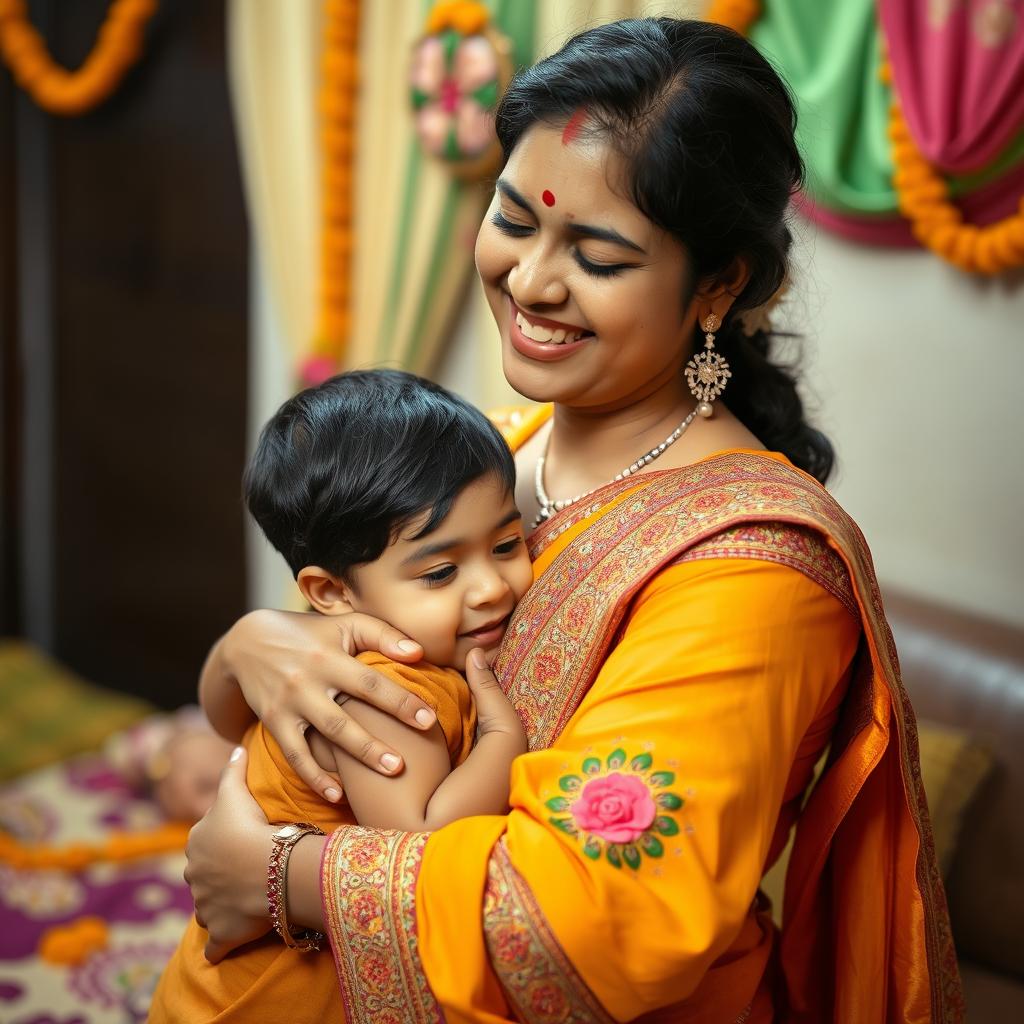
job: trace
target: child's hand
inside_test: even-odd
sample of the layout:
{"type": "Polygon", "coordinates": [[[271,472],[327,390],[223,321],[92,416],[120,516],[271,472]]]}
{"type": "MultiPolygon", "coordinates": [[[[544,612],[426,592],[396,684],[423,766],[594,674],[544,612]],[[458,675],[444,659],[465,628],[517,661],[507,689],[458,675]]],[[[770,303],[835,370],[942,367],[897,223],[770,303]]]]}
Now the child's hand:
{"type": "Polygon", "coordinates": [[[478,738],[490,733],[504,733],[520,744],[522,753],[527,752],[528,744],[521,720],[511,703],[505,695],[488,665],[483,650],[477,648],[470,652],[466,665],[466,677],[476,706],[478,738]]]}

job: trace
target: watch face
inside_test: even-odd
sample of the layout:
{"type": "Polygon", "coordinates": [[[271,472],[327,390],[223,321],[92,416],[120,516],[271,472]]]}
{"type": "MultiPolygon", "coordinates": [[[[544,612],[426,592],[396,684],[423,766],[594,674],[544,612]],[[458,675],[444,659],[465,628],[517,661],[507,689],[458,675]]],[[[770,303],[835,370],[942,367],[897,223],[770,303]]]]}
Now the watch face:
{"type": "Polygon", "coordinates": [[[300,830],[294,825],[286,825],[275,833],[275,837],[282,839],[288,838],[297,833],[300,830]]]}

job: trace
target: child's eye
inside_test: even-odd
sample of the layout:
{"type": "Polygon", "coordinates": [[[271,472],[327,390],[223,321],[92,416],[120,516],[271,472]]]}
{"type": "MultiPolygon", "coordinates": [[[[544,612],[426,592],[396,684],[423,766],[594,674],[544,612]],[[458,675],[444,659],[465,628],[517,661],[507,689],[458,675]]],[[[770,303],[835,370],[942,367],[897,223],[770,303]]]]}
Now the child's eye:
{"type": "Polygon", "coordinates": [[[522,537],[515,537],[497,544],[493,550],[495,554],[502,555],[512,554],[523,542],[522,537]]]}
{"type": "Polygon", "coordinates": [[[427,573],[418,578],[423,581],[429,586],[436,586],[444,583],[453,576],[457,568],[453,565],[447,565],[427,573]]]}

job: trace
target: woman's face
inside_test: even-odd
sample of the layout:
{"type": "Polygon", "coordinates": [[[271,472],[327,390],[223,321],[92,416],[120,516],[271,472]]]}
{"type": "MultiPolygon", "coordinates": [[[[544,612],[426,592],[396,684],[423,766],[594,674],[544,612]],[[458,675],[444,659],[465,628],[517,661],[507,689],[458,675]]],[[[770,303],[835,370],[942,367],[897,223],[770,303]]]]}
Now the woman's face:
{"type": "Polygon", "coordinates": [[[512,387],[527,398],[596,411],[624,408],[667,385],[686,392],[681,370],[691,351],[695,313],[684,301],[689,291],[689,261],[682,244],[654,224],[625,195],[622,159],[604,142],[592,139],[563,142],[562,130],[536,125],[521,137],[497,183],[494,199],[479,231],[475,261],[501,334],[504,372],[512,387]]]}

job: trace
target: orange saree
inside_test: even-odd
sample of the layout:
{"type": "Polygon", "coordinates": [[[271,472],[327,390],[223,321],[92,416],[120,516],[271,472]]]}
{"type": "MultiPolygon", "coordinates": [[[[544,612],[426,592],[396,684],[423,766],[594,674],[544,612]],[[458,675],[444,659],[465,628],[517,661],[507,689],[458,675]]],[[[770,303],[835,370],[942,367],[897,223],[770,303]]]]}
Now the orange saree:
{"type": "Polygon", "coordinates": [[[963,1019],[958,975],[919,776],[913,716],[902,688],[867,549],[857,528],[819,485],[776,455],[729,451],[685,469],[654,473],[611,485],[544,524],[530,539],[537,581],[514,614],[496,670],[527,726],[532,750],[514,764],[508,816],[460,820],[429,836],[342,828],[331,837],[324,859],[323,895],[347,1019],[354,1022],[439,1021],[874,1021],[922,1023],[963,1019]],[[757,886],[798,816],[780,936],[757,886]],[[804,805],[802,799],[814,759],[831,738],[830,764],[804,805]]]}

